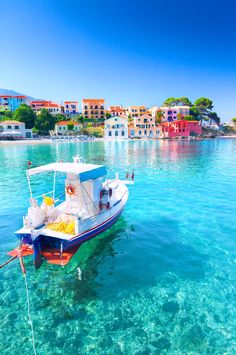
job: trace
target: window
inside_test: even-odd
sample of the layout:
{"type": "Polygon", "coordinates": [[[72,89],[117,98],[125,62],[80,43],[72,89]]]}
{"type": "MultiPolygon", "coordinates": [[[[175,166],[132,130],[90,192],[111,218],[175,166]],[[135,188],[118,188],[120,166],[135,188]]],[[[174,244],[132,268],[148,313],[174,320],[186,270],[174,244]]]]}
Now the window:
{"type": "Polygon", "coordinates": [[[12,127],[13,126],[9,125],[8,124],[7,129],[11,129],[12,127]]]}
{"type": "Polygon", "coordinates": [[[19,125],[15,125],[15,129],[19,129],[19,125]]]}
{"type": "Polygon", "coordinates": [[[109,132],[109,136],[112,136],[112,132],[110,130],[109,132]]]}
{"type": "Polygon", "coordinates": [[[125,136],[125,132],[123,130],[121,135],[124,136],[125,136]]]}
{"type": "Polygon", "coordinates": [[[118,136],[118,131],[115,131],[115,136],[118,136]]]}
{"type": "Polygon", "coordinates": [[[85,110],[89,108],[88,107],[86,104],[84,107],[85,110]]]}

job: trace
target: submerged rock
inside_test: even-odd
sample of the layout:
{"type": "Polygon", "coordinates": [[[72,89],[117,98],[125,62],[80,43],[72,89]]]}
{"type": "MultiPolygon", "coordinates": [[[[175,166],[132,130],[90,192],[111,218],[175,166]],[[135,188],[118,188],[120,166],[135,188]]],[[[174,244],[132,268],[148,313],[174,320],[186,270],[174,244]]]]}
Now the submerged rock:
{"type": "Polygon", "coordinates": [[[164,312],[168,312],[174,314],[175,314],[179,311],[180,307],[178,303],[174,301],[171,301],[164,303],[162,307],[162,309],[164,312]]]}
{"type": "Polygon", "coordinates": [[[151,342],[151,345],[155,347],[156,349],[161,350],[165,350],[163,349],[167,350],[169,349],[171,345],[167,337],[161,336],[163,337],[161,337],[156,340],[151,342]]]}

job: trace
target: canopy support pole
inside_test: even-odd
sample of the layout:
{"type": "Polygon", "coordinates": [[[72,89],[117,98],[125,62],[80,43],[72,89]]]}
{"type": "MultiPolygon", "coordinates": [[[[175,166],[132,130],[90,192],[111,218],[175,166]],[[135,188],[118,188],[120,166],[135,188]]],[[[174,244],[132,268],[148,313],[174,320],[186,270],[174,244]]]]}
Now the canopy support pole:
{"type": "Polygon", "coordinates": [[[56,170],[54,173],[53,189],[53,199],[55,199],[55,195],[56,181],[56,170]]]}
{"type": "Polygon", "coordinates": [[[31,199],[33,199],[32,191],[30,182],[30,178],[27,170],[26,172],[27,178],[29,190],[31,199]]]}

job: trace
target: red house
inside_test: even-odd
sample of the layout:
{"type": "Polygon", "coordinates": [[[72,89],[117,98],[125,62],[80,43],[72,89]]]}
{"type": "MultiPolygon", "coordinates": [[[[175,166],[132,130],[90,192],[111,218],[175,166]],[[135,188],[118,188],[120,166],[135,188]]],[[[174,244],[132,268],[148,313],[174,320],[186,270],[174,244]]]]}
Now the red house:
{"type": "Polygon", "coordinates": [[[196,121],[176,120],[178,121],[170,122],[165,122],[161,123],[163,135],[164,138],[187,137],[201,135],[202,131],[202,127],[200,126],[198,121],[196,121]]]}

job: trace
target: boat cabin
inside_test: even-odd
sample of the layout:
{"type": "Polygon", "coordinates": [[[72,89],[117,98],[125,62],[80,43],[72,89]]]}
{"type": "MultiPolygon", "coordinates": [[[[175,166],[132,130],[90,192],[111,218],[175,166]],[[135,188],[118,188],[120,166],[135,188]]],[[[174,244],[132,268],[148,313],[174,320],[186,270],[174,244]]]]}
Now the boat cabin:
{"type": "Polygon", "coordinates": [[[115,189],[110,185],[108,180],[104,184],[104,178],[107,173],[106,167],[101,165],[87,164],[74,161],[73,163],[65,163],[61,162],[49,164],[27,170],[27,176],[31,198],[27,216],[24,219],[24,225],[36,228],[42,225],[53,231],[71,234],[75,234],[79,232],[80,222],[90,219],[100,214],[111,207],[111,200],[114,200],[115,194],[115,189]],[[34,175],[53,172],[53,190],[34,198],[31,186],[30,178],[34,175]],[[56,198],[56,181],[59,174],[65,174],[65,191],[56,198]],[[39,198],[42,198],[42,203],[39,205],[39,198]]]}

